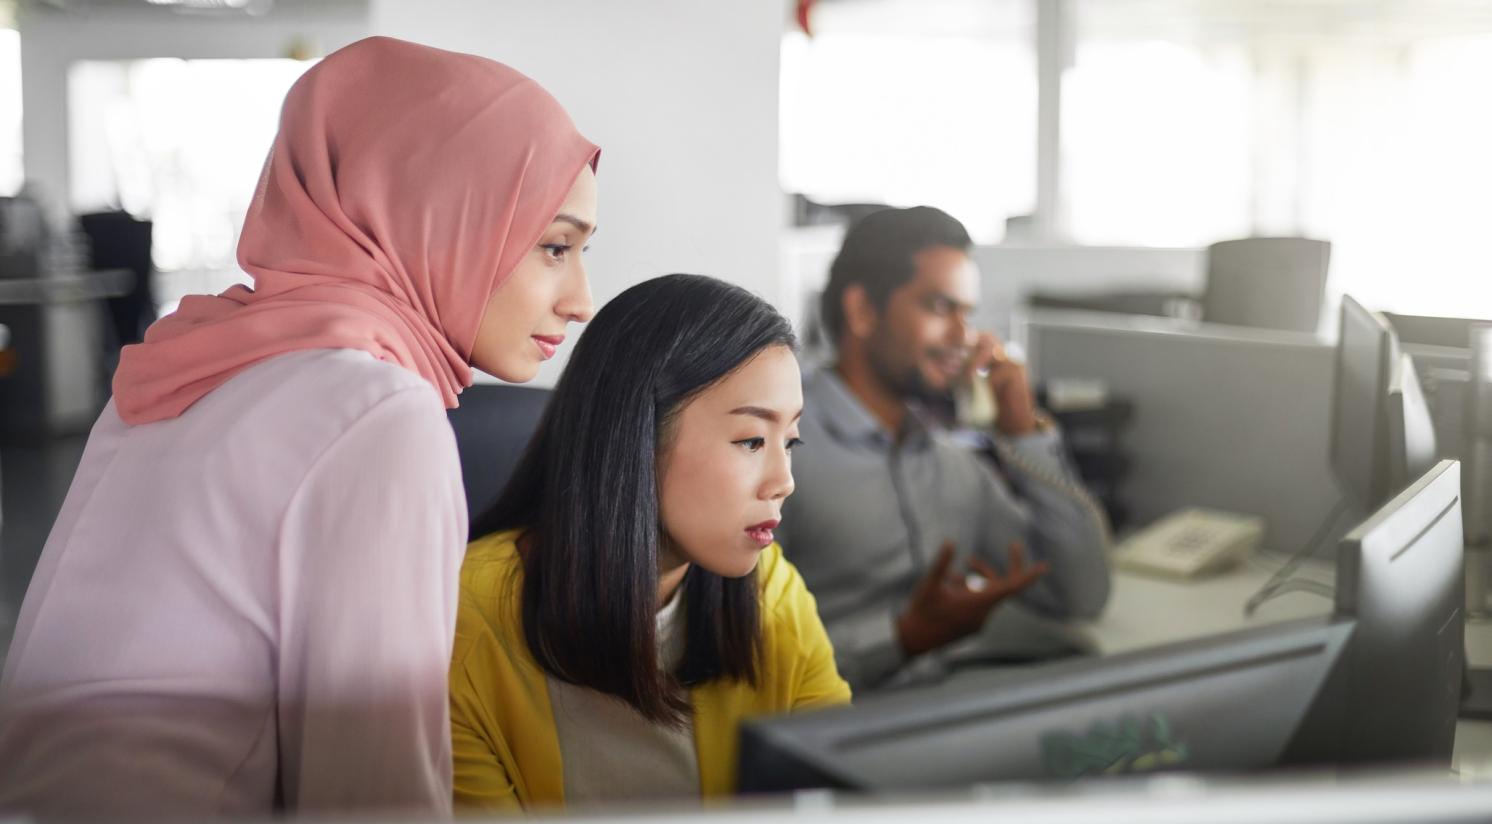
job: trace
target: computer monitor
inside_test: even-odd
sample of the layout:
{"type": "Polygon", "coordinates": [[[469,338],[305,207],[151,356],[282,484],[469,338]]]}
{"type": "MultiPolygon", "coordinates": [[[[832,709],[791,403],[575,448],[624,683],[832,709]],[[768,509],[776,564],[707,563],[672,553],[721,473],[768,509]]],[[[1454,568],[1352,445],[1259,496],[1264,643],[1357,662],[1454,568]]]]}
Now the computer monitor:
{"type": "Polygon", "coordinates": [[[1462,656],[1459,585],[1461,558],[1459,464],[1444,460],[1343,540],[1335,615],[1279,624],[1108,658],[1061,662],[1009,673],[972,674],[943,684],[872,695],[848,707],[749,722],[742,727],[738,785],[744,793],[819,787],[874,791],[952,787],[994,781],[1064,780],[1108,774],[1180,769],[1203,772],[1240,772],[1272,767],[1400,762],[1449,764],[1462,656]]]}
{"type": "Polygon", "coordinates": [[[1434,466],[1438,456],[1436,427],[1413,359],[1410,355],[1400,353],[1390,380],[1386,407],[1387,467],[1389,487],[1392,491],[1400,490],[1434,466]]]}
{"type": "Polygon", "coordinates": [[[1390,481],[1387,401],[1390,382],[1398,362],[1398,347],[1394,331],[1383,316],[1367,309],[1350,296],[1343,296],[1340,316],[1340,335],[1337,347],[1332,402],[1330,461],[1333,472],[1347,497],[1363,511],[1372,511],[1394,492],[1390,481]]]}
{"type": "Polygon", "coordinates": [[[1445,459],[1342,539],[1336,574],[1336,613],[1356,620],[1357,627],[1345,664],[1346,689],[1341,708],[1344,718],[1336,762],[1415,760],[1449,764],[1459,704],[1464,656],[1464,604],[1462,496],[1460,463],[1445,459]]]}
{"type": "Polygon", "coordinates": [[[1102,659],[1060,662],[1010,673],[973,674],[942,684],[869,696],[848,707],[747,723],[742,728],[739,783],[741,792],[767,792],[818,787],[873,791],[948,788],[995,781],[1069,780],[1094,775],[1176,769],[1211,771],[1263,769],[1278,762],[1315,696],[1346,650],[1355,624],[1322,617],[1102,659]]]}

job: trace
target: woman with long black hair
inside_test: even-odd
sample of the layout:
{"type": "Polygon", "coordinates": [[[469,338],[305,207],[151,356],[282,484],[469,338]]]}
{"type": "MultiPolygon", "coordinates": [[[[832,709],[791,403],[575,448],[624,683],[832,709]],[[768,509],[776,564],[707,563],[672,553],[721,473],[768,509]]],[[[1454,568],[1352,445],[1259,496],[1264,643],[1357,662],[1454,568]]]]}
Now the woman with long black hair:
{"type": "Polygon", "coordinates": [[[803,401],[791,327],[772,307],[742,289],[702,276],[670,275],[629,288],[601,309],[579,342],[531,443],[499,501],[475,523],[463,569],[451,681],[456,803],[460,807],[490,809],[623,799],[714,796],[733,790],[737,724],[743,717],[849,702],[849,687],[839,676],[813,599],[772,538],[783,502],[793,489],[790,461],[803,401]]]}

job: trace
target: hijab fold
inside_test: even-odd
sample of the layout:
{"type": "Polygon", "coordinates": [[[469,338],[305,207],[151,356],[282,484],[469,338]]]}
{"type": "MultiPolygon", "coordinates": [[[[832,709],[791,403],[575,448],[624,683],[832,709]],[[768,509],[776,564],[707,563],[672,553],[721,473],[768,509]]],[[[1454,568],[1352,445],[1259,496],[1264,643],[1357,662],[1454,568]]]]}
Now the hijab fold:
{"type": "Polygon", "coordinates": [[[449,408],[471,380],[470,355],[487,302],[538,241],[586,164],[594,167],[600,151],[579,133],[561,106],[533,80],[495,61],[376,36],[337,51],[306,72],[288,92],[276,135],[246,217],[238,248],[238,264],[252,277],[253,287],[237,285],[216,296],[188,296],[174,313],[151,325],[142,343],[124,348],[113,384],[117,412],[127,424],[140,424],[172,418],[247,367],[284,353],[314,348],[352,348],[419,373],[435,387],[449,408]]]}

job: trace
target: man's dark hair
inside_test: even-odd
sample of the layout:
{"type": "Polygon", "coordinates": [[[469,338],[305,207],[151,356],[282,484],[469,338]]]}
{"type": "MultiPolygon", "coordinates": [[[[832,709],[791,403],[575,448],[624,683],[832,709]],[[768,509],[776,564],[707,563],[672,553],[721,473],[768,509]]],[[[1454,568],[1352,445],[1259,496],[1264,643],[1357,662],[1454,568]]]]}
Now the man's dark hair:
{"type": "Polygon", "coordinates": [[[659,497],[659,465],[684,405],[771,345],[797,346],[790,324],[770,305],[742,288],[699,275],[669,275],[634,285],[606,304],[587,326],[547,406],[533,438],[497,502],[473,522],[474,536],[526,527],[533,542],[523,558],[522,621],[526,643],[540,667],[556,678],[618,697],[652,722],[680,724],[690,709],[685,689],[718,678],[756,684],[760,638],[757,575],[728,579],[691,564],[682,586],[686,627],[685,656],[675,672],[660,672],[657,661],[658,554],[663,536],[659,497]]]}
{"type": "Polygon", "coordinates": [[[888,209],[870,214],[852,226],[847,233],[842,246],[831,267],[829,280],[821,296],[820,314],[830,340],[837,345],[844,331],[843,293],[851,284],[861,284],[876,309],[883,309],[893,291],[909,282],[915,275],[915,255],[929,247],[945,246],[967,251],[973,243],[966,229],[957,219],[934,207],[919,206],[905,209],[888,209]]]}

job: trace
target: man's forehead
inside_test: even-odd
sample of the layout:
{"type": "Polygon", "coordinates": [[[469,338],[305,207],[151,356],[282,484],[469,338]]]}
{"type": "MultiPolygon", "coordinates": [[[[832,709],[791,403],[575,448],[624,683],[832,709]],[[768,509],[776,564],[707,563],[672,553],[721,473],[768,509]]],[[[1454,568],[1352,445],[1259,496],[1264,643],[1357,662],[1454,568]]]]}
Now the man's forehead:
{"type": "Polygon", "coordinates": [[[965,251],[950,247],[930,247],[919,252],[915,258],[917,266],[914,278],[908,285],[918,294],[937,293],[963,303],[973,304],[979,300],[980,280],[977,265],[965,251]]]}

